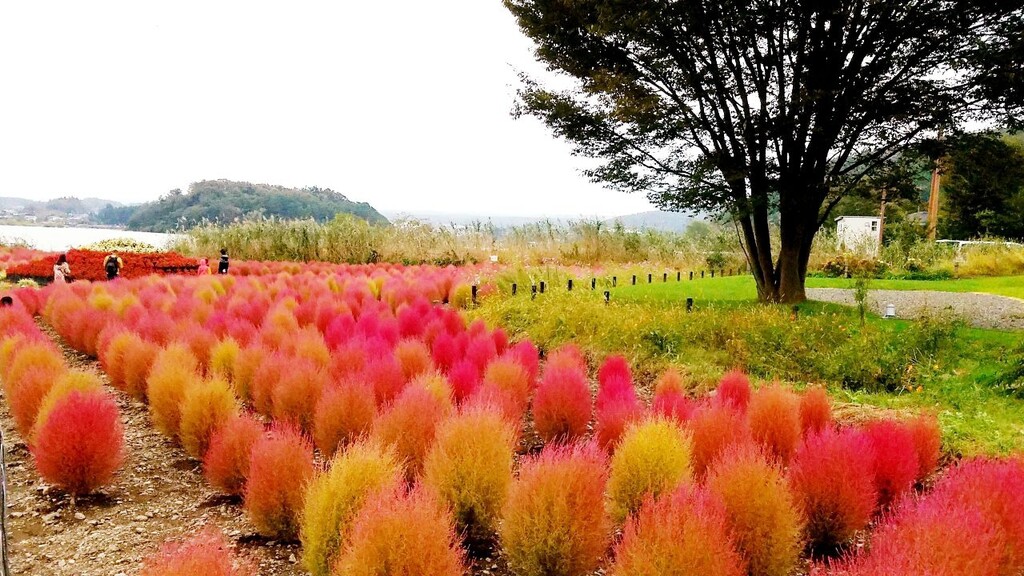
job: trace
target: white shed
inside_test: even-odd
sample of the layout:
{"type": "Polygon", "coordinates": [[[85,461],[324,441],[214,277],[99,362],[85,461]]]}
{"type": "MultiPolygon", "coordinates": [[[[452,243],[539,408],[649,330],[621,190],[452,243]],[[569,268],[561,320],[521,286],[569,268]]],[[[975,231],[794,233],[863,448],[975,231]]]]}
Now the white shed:
{"type": "Polygon", "coordinates": [[[873,254],[877,254],[879,249],[879,229],[881,221],[878,216],[841,216],[836,218],[837,227],[836,232],[840,248],[867,252],[873,254]]]}

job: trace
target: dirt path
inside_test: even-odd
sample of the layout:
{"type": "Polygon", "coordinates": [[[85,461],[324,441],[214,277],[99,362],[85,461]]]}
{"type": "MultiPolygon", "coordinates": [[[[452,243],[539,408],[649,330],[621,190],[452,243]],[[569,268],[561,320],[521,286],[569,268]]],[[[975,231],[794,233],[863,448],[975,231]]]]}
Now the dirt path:
{"type": "MultiPolygon", "coordinates": [[[[921,290],[872,290],[868,292],[868,310],[883,315],[887,304],[894,304],[898,318],[913,318],[928,314],[940,314],[949,311],[974,327],[1007,330],[1024,330],[1024,301],[1014,298],[990,294],[950,292],[921,290]]],[[[854,292],[850,289],[830,288],[808,288],[806,292],[809,299],[855,306],[854,292]]]]}
{"type": "MultiPolygon", "coordinates": [[[[23,439],[16,431],[5,402],[0,421],[3,429],[8,478],[8,501],[7,520],[12,574],[103,576],[131,575],[138,573],[143,558],[169,539],[179,539],[209,525],[218,526],[242,554],[259,563],[261,575],[288,576],[307,574],[296,562],[301,551],[296,543],[269,542],[258,536],[245,516],[238,501],[227,499],[211,490],[202,477],[200,463],[187,457],[183,451],[151,428],[146,405],[110,388],[115,395],[125,430],[127,458],[115,481],[98,495],[79,500],[74,510],[67,497],[45,485],[39,477],[23,439]]],[[[62,348],[69,366],[98,373],[108,383],[97,362],[68,348],[49,326],[40,325],[62,348]]]]}

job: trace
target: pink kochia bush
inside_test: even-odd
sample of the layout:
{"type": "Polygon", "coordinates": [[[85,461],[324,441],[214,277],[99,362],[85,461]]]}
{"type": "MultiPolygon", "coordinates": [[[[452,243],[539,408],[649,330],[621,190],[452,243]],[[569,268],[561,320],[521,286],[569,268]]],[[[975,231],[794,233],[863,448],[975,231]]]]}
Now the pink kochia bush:
{"type": "Polygon", "coordinates": [[[615,549],[615,563],[610,573],[614,576],[661,576],[665,574],[680,576],[742,576],[746,574],[746,565],[736,549],[723,504],[703,489],[685,485],[656,500],[648,499],[636,515],[631,516],[625,528],[622,539],[615,549]]]}
{"type": "Polygon", "coordinates": [[[608,546],[611,534],[610,521],[605,512],[604,497],[607,474],[607,460],[603,452],[593,445],[549,446],[539,455],[527,457],[523,463],[518,480],[514,482],[505,506],[499,534],[503,550],[513,573],[524,576],[582,576],[596,569],[608,546]]]}
{"type": "Polygon", "coordinates": [[[751,389],[749,380],[745,374],[738,370],[733,370],[723,375],[715,392],[715,401],[721,405],[728,406],[741,412],[745,411],[751,399],[751,389]]]}
{"type": "Polygon", "coordinates": [[[643,407],[639,400],[633,387],[631,373],[625,359],[621,356],[609,356],[599,370],[599,387],[596,402],[596,423],[595,436],[599,445],[606,450],[611,450],[619,440],[629,423],[639,418],[643,413],[643,407]]]}
{"type": "Polygon", "coordinates": [[[109,395],[101,391],[84,392],[72,391],[55,403],[47,418],[38,426],[31,448],[38,471],[45,480],[73,495],[88,494],[109,483],[124,459],[123,430],[116,405],[109,395]]]}
{"type": "Polygon", "coordinates": [[[535,427],[541,438],[546,442],[562,441],[569,442],[582,437],[586,432],[592,413],[592,402],[585,372],[573,366],[556,364],[547,366],[540,380],[533,402],[533,412],[535,427]]]}
{"type": "Polygon", "coordinates": [[[895,503],[900,497],[911,489],[920,467],[913,435],[907,427],[898,422],[890,420],[877,420],[867,424],[863,430],[871,445],[874,461],[875,484],[879,497],[879,505],[884,507],[895,503]]]}
{"type": "Polygon", "coordinates": [[[821,553],[830,553],[853,537],[854,533],[866,527],[875,507],[877,494],[874,482],[872,449],[868,440],[863,434],[851,429],[838,430],[827,428],[820,432],[809,435],[797,450],[788,472],[790,488],[803,509],[806,524],[805,531],[812,550],[821,553]]]}
{"type": "Polygon", "coordinates": [[[161,547],[159,552],[146,558],[140,576],[254,576],[258,573],[254,566],[237,558],[231,552],[227,541],[221,533],[208,529],[183,542],[178,543],[170,542],[161,547]]]}
{"type": "MultiPolygon", "coordinates": [[[[1010,576],[1021,573],[1007,561],[1008,544],[1005,532],[1001,530],[998,520],[988,515],[975,504],[941,491],[917,500],[909,498],[903,500],[887,523],[874,532],[868,550],[841,563],[830,572],[836,576],[913,575],[946,576],[1010,576]]],[[[1014,544],[1019,551],[1019,542],[1014,544]]]]}
{"type": "Polygon", "coordinates": [[[251,448],[248,477],[245,487],[244,506],[251,520],[260,534],[275,538],[294,538],[298,532],[298,516],[301,511],[307,482],[312,478],[314,470],[312,445],[295,428],[279,424],[268,434],[256,441],[251,448]]]}

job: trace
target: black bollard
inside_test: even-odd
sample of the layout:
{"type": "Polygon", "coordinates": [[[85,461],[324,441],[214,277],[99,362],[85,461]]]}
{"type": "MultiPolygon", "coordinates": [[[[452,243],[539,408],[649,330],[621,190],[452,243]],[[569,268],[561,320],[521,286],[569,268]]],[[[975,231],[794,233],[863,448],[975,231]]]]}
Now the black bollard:
{"type": "Polygon", "coordinates": [[[688,313],[692,312],[694,300],[691,296],[686,299],[686,312],[688,313]]]}
{"type": "Polygon", "coordinates": [[[694,273],[693,271],[689,271],[689,280],[692,281],[694,277],[694,273]]]}
{"type": "Polygon", "coordinates": [[[473,304],[477,304],[477,300],[478,286],[476,285],[472,285],[471,288],[472,302],[473,304]]]}
{"type": "Polygon", "coordinates": [[[677,270],[676,279],[677,282],[681,280],[681,272],[677,270]]]}
{"type": "Polygon", "coordinates": [[[604,296],[605,304],[609,304],[610,300],[610,291],[606,291],[608,290],[604,291],[604,296]]]}
{"type": "Polygon", "coordinates": [[[647,277],[648,284],[652,283],[652,279],[653,275],[650,273],[648,273],[648,279],[647,277]]]}
{"type": "Polygon", "coordinates": [[[636,286],[637,277],[636,275],[632,275],[632,285],[636,286]]]}
{"type": "Polygon", "coordinates": [[[720,271],[720,276],[724,277],[725,275],[725,271],[726,270],[722,269],[720,271]]]}
{"type": "Polygon", "coordinates": [[[514,297],[517,293],[517,285],[516,283],[512,283],[511,288],[511,292],[514,297]]]}
{"type": "Polygon", "coordinates": [[[538,288],[536,284],[531,285],[531,300],[535,299],[538,291],[538,288]]]}
{"type": "Polygon", "coordinates": [[[669,273],[665,272],[663,274],[663,282],[667,282],[668,274],[669,273]]]}
{"type": "Polygon", "coordinates": [[[715,271],[712,269],[710,272],[711,279],[715,277],[715,271]]]}
{"type": "Polygon", "coordinates": [[[705,276],[705,271],[703,270],[701,270],[700,277],[703,279],[705,276]]]}
{"type": "Polygon", "coordinates": [[[596,289],[596,278],[592,278],[591,283],[591,288],[592,290],[596,289]]]}
{"type": "Polygon", "coordinates": [[[612,287],[616,287],[617,285],[617,276],[613,276],[612,279],[612,287]]]}
{"type": "Polygon", "coordinates": [[[573,289],[573,281],[572,279],[568,279],[567,284],[567,291],[572,291],[573,289]]]}
{"type": "Polygon", "coordinates": [[[545,281],[541,281],[540,284],[540,292],[542,295],[545,291],[546,286],[546,282],[545,281]]]}

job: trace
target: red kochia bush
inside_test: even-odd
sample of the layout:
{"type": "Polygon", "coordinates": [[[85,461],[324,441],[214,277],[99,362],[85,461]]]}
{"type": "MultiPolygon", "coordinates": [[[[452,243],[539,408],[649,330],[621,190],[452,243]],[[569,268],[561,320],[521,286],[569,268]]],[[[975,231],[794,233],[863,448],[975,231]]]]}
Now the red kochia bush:
{"type": "Polygon", "coordinates": [[[866,437],[851,429],[838,430],[827,428],[818,433],[813,433],[806,437],[796,452],[788,472],[790,487],[803,508],[806,524],[805,529],[812,549],[820,553],[830,553],[850,539],[855,532],[867,526],[875,506],[877,495],[874,483],[872,449],[866,437]]]}
{"type": "Polygon", "coordinates": [[[879,505],[884,507],[894,503],[900,496],[911,488],[919,470],[919,464],[913,435],[908,428],[900,423],[890,420],[879,420],[868,423],[862,430],[869,440],[874,458],[875,483],[879,496],[879,505]]]}
{"type": "Polygon", "coordinates": [[[615,563],[611,571],[612,576],[661,576],[667,574],[678,576],[742,576],[746,574],[746,564],[737,552],[722,503],[701,488],[683,486],[657,500],[648,499],[636,515],[631,516],[624,530],[622,539],[615,549],[615,563]]]}
{"type": "Polygon", "coordinates": [[[455,532],[450,515],[427,490],[416,487],[406,495],[397,496],[387,491],[376,494],[368,499],[352,525],[350,534],[335,563],[332,576],[374,576],[385,574],[392,576],[461,576],[467,572],[464,555],[455,532]]]}
{"type": "Polygon", "coordinates": [[[372,389],[360,381],[346,380],[327,387],[320,396],[313,419],[313,435],[316,446],[326,458],[330,458],[339,447],[344,447],[370,431],[377,409],[372,389]]]}
{"type": "Polygon", "coordinates": [[[804,434],[820,432],[832,424],[831,404],[826,391],[823,387],[817,386],[806,389],[800,399],[800,417],[801,427],[804,434]]]}
{"type": "Polygon", "coordinates": [[[448,373],[448,377],[456,403],[461,404],[478,390],[482,382],[482,375],[480,369],[474,362],[467,360],[460,360],[453,365],[448,373]]]}
{"type": "Polygon", "coordinates": [[[935,471],[939,461],[941,446],[941,432],[937,417],[933,414],[923,414],[906,423],[913,437],[918,458],[917,480],[922,480],[935,471]]]}
{"type": "Polygon", "coordinates": [[[994,523],[1003,537],[1005,548],[1001,554],[1002,560],[1001,574],[1024,574],[1024,516],[1021,512],[1024,508],[1024,462],[1018,457],[1000,460],[980,458],[961,461],[937,482],[932,493],[928,498],[942,499],[978,510],[985,519],[994,523]]]}
{"type": "Polygon", "coordinates": [[[392,357],[378,359],[367,364],[363,377],[373,388],[374,396],[378,407],[382,406],[391,402],[405,389],[406,381],[401,366],[392,357]]]}
{"type": "Polygon", "coordinates": [[[117,407],[112,398],[102,392],[83,392],[74,391],[56,402],[48,417],[37,429],[32,446],[32,451],[38,471],[44,479],[73,495],[87,494],[110,482],[123,460],[123,431],[117,407]]]}
{"type": "Polygon", "coordinates": [[[749,441],[750,435],[744,417],[731,408],[716,404],[698,408],[687,424],[692,435],[693,447],[692,463],[695,476],[699,478],[704,476],[708,468],[724,449],[734,444],[749,441]]]}
{"type": "Polygon", "coordinates": [[[906,500],[887,524],[876,530],[866,551],[839,564],[832,573],[838,576],[913,575],[944,576],[1009,576],[1020,572],[1003,572],[1003,562],[1007,543],[997,524],[972,505],[939,493],[916,501],[906,500]]]}
{"type": "Polygon", "coordinates": [[[738,370],[733,370],[723,375],[715,392],[715,401],[722,405],[731,407],[742,412],[746,410],[751,397],[751,389],[749,380],[745,374],[738,370]]]}
{"type": "Polygon", "coordinates": [[[560,576],[582,576],[591,572],[597,567],[607,548],[611,533],[611,523],[605,511],[604,501],[607,478],[607,461],[604,453],[592,445],[582,446],[554,446],[545,448],[540,455],[525,457],[518,480],[514,482],[504,510],[500,533],[502,547],[512,572],[524,576],[542,576],[556,574],[560,576]]]}
{"type": "Polygon", "coordinates": [[[222,534],[211,529],[207,529],[183,542],[178,543],[172,542],[164,544],[159,552],[146,558],[140,576],[256,576],[257,570],[249,564],[238,559],[231,553],[228,543],[222,534]]]}
{"type": "Polygon", "coordinates": [[[592,402],[585,372],[568,365],[556,365],[546,367],[539,383],[533,404],[534,421],[537,432],[545,442],[560,441],[570,442],[583,436],[586,432],[592,413],[592,402]]]}
{"type": "Polygon", "coordinates": [[[776,384],[762,388],[753,394],[748,406],[747,416],[752,437],[769,451],[781,464],[785,465],[795,450],[801,436],[800,405],[799,397],[792,392],[776,384]]]}
{"type": "Polygon", "coordinates": [[[306,484],[312,477],[314,469],[312,447],[306,439],[293,427],[277,425],[271,432],[255,442],[250,453],[249,474],[245,489],[244,506],[258,532],[269,537],[290,539],[296,537],[299,525],[298,516],[302,509],[306,484]]]}
{"type": "Polygon", "coordinates": [[[227,494],[234,495],[242,494],[249,469],[250,457],[253,445],[264,435],[264,425],[248,413],[235,416],[213,432],[204,459],[204,475],[213,487],[227,494]]]}

